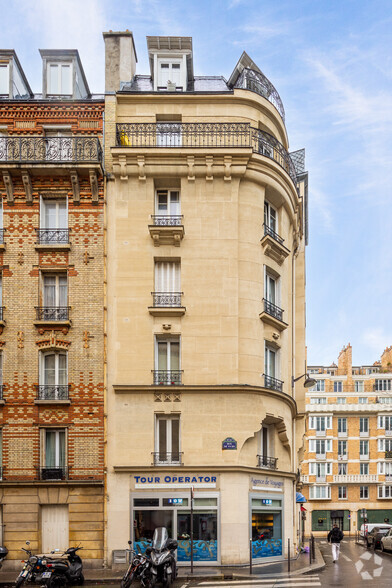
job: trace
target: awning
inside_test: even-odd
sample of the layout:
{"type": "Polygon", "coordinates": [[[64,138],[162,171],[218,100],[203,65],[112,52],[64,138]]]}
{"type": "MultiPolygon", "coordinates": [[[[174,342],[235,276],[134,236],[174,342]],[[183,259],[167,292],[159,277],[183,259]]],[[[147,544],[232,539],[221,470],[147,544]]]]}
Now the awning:
{"type": "Polygon", "coordinates": [[[307,502],[307,500],[303,494],[299,492],[296,492],[296,503],[303,503],[307,502]]]}

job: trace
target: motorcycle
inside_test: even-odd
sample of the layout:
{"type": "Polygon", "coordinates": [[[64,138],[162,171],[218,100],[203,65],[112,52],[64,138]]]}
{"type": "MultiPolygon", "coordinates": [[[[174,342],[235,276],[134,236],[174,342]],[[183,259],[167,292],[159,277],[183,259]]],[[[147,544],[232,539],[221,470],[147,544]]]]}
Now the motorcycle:
{"type": "Polygon", "coordinates": [[[0,570],[2,566],[2,563],[6,557],[8,553],[8,549],[6,547],[0,546],[0,570]]]}
{"type": "Polygon", "coordinates": [[[84,583],[83,564],[80,557],[77,553],[77,551],[83,548],[79,546],[77,547],[69,548],[61,555],[68,557],[65,559],[53,559],[47,563],[48,572],[49,576],[47,582],[48,588],[57,588],[72,584],[77,585],[81,585],[84,583]]]}
{"type": "MultiPolygon", "coordinates": [[[[121,588],[129,588],[129,587],[135,579],[139,580],[143,588],[149,588],[151,580],[151,560],[147,556],[137,552],[130,548],[128,551],[132,556],[128,568],[121,581],[121,588]]],[[[132,546],[132,541],[128,541],[129,546],[132,546]]]]}
{"type": "MultiPolygon", "coordinates": [[[[33,555],[31,549],[20,548],[28,555],[28,559],[23,561],[24,565],[15,582],[15,588],[18,588],[26,581],[39,584],[46,584],[50,578],[51,574],[48,570],[47,566],[48,560],[46,556],[33,555]]],[[[30,542],[26,540],[26,544],[29,548],[30,542]]]]}
{"type": "Polygon", "coordinates": [[[177,541],[169,538],[167,530],[165,527],[159,527],[155,529],[151,546],[147,548],[146,555],[150,557],[151,561],[151,573],[150,588],[153,588],[157,582],[161,582],[163,587],[164,588],[169,588],[170,584],[177,578],[177,568],[174,553],[178,546],[177,541]]]}

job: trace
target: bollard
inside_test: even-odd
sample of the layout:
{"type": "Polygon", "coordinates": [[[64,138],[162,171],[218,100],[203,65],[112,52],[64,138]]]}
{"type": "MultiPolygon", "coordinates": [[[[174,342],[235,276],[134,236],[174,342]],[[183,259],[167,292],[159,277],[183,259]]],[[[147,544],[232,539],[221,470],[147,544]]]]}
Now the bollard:
{"type": "Polygon", "coordinates": [[[249,549],[250,557],[249,565],[250,569],[250,575],[252,575],[252,539],[250,539],[250,551],[249,549]]]}
{"type": "Polygon", "coordinates": [[[311,566],[312,562],[312,550],[311,539],[311,535],[309,538],[309,563],[311,566]]]}
{"type": "Polygon", "coordinates": [[[290,573],[290,539],[288,539],[288,573],[290,573]]]}

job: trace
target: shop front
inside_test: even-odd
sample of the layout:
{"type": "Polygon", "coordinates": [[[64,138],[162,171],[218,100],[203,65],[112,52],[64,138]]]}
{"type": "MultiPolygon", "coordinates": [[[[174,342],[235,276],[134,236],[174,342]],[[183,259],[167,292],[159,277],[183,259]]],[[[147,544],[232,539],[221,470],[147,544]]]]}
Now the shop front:
{"type": "Polygon", "coordinates": [[[249,495],[250,503],[250,533],[252,545],[252,560],[265,560],[265,558],[278,558],[283,557],[283,514],[284,504],[283,481],[268,478],[262,479],[263,480],[251,478],[251,487],[253,491],[249,495]]]}

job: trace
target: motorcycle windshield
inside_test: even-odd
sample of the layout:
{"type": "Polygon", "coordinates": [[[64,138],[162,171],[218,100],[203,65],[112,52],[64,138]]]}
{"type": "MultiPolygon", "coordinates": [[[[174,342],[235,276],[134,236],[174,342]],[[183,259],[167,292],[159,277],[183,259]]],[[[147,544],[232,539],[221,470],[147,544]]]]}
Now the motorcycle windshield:
{"type": "Polygon", "coordinates": [[[168,533],[166,528],[164,527],[159,527],[155,529],[152,542],[152,547],[157,551],[158,551],[162,550],[165,546],[168,539],[168,533]]]}

